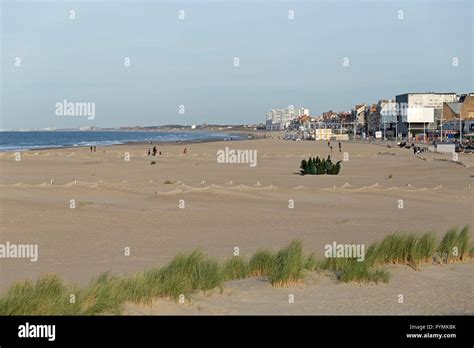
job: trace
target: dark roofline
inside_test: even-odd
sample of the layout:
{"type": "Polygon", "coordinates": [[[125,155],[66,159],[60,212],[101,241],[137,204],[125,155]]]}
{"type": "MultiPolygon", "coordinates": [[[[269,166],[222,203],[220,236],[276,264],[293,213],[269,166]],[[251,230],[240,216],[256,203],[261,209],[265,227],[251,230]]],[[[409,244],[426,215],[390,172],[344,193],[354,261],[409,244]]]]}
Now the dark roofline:
{"type": "Polygon", "coordinates": [[[408,93],[405,93],[397,95],[398,96],[404,95],[417,94],[456,94],[457,96],[457,93],[453,92],[412,92],[408,93]]]}

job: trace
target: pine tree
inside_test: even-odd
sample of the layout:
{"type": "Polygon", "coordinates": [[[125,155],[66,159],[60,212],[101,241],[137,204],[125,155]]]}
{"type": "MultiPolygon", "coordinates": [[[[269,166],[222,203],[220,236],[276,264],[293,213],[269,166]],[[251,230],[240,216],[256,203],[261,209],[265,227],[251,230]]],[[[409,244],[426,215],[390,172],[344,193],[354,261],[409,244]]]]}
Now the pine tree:
{"type": "Polygon", "coordinates": [[[326,160],[325,158],[320,159],[318,155],[316,158],[310,156],[307,162],[304,158],[301,162],[300,170],[301,175],[321,175],[326,174],[331,175],[335,175],[339,174],[341,166],[339,161],[334,165],[329,155],[326,160]]]}
{"type": "Polygon", "coordinates": [[[308,164],[306,160],[304,159],[303,159],[300,166],[301,170],[300,171],[301,175],[305,175],[309,173],[307,173],[308,164]]]}

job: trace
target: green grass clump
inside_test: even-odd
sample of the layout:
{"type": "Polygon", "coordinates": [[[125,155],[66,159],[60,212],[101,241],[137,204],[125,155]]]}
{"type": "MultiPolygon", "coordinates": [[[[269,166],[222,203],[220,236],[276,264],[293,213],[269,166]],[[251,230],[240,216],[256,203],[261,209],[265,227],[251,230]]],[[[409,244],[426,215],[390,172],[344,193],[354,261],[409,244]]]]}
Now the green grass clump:
{"type": "Polygon", "coordinates": [[[252,276],[262,276],[270,274],[272,271],[274,263],[274,253],[268,250],[264,249],[260,249],[252,256],[249,262],[249,274],[252,276]]]}
{"type": "Polygon", "coordinates": [[[469,255],[470,234],[469,228],[466,224],[459,233],[457,241],[458,246],[459,250],[459,260],[462,261],[469,255]]]}
{"type": "Polygon", "coordinates": [[[249,277],[249,264],[245,259],[240,256],[234,256],[226,261],[223,267],[223,278],[226,280],[241,279],[249,277]]]}
{"type": "Polygon", "coordinates": [[[427,263],[431,261],[436,251],[436,238],[434,234],[432,233],[425,233],[418,241],[417,248],[418,246],[418,251],[421,262],[427,263]]]}
{"type": "Polygon", "coordinates": [[[397,263],[401,263],[403,259],[403,237],[398,234],[393,234],[386,237],[380,242],[374,243],[376,244],[370,246],[367,253],[366,259],[370,260],[374,265],[378,264],[397,263]]]}
{"type": "Polygon", "coordinates": [[[451,228],[445,235],[438,246],[437,251],[445,263],[464,260],[469,254],[469,248],[470,234],[468,226],[464,226],[460,232],[455,228],[451,228]]]}
{"type": "Polygon", "coordinates": [[[386,237],[380,242],[372,244],[368,249],[366,258],[372,265],[381,265],[390,263],[395,264],[406,264],[416,269],[421,262],[428,262],[430,258],[432,258],[436,249],[436,239],[433,233],[425,233],[423,236],[419,237],[413,234],[393,234],[386,237]]]}
{"type": "Polygon", "coordinates": [[[11,287],[6,294],[0,300],[0,315],[48,315],[75,314],[77,309],[69,305],[69,301],[67,288],[62,279],[56,275],[46,275],[41,277],[35,283],[30,280],[18,282],[11,287]]]}
{"type": "Polygon", "coordinates": [[[144,271],[121,280],[119,285],[121,288],[124,301],[127,301],[135,303],[150,304],[154,298],[160,297],[162,294],[162,289],[160,285],[156,280],[154,276],[156,270],[159,270],[156,268],[144,271]]]}
{"type": "Polygon", "coordinates": [[[88,287],[77,294],[77,299],[79,307],[79,314],[84,315],[111,314],[117,315],[121,313],[122,304],[126,298],[123,288],[120,286],[121,282],[119,278],[112,276],[108,273],[103,273],[98,278],[91,282],[88,287]]]}
{"type": "Polygon", "coordinates": [[[442,258],[445,263],[448,263],[453,256],[453,250],[456,243],[457,237],[457,232],[456,228],[451,228],[445,235],[438,246],[437,251],[442,258]]]}
{"type": "Polygon", "coordinates": [[[182,278],[184,285],[183,291],[187,289],[192,290],[209,290],[218,286],[224,281],[219,263],[216,260],[206,257],[201,251],[197,250],[190,253],[178,255],[166,266],[161,269],[157,281],[166,282],[171,280],[172,284],[177,281],[173,277],[182,278]]]}
{"type": "Polygon", "coordinates": [[[286,286],[300,281],[302,277],[305,263],[305,259],[302,248],[302,245],[300,241],[293,241],[286,247],[277,252],[274,258],[273,265],[270,272],[267,276],[273,286],[286,286]]]}
{"type": "Polygon", "coordinates": [[[386,270],[381,268],[377,269],[373,268],[371,262],[367,260],[361,261],[357,261],[357,259],[351,258],[328,258],[321,263],[319,269],[329,271],[336,275],[337,279],[343,282],[349,282],[353,281],[360,282],[373,282],[377,283],[380,282],[387,283],[390,277],[390,273],[386,270]]]}
{"type": "Polygon", "coordinates": [[[349,259],[339,270],[338,274],[338,278],[340,281],[347,282],[355,281],[358,282],[365,282],[367,283],[372,282],[376,283],[381,282],[386,283],[389,281],[390,275],[388,271],[382,268],[376,269],[372,268],[367,262],[360,262],[353,259],[349,259]]]}

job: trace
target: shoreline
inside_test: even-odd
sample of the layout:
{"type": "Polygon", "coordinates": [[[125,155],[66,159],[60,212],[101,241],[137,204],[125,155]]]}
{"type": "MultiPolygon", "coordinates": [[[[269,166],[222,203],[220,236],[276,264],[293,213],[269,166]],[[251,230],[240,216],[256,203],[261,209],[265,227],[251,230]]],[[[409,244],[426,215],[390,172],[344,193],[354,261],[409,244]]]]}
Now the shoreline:
{"type": "MultiPolygon", "coordinates": [[[[139,145],[137,146],[149,145],[153,146],[158,145],[187,144],[209,143],[227,141],[236,141],[251,140],[264,139],[259,137],[255,137],[255,133],[249,132],[244,133],[240,132],[229,134],[229,136],[236,136],[241,138],[236,138],[218,137],[198,139],[186,140],[181,139],[178,141],[158,141],[154,140],[151,144],[145,141],[131,141],[115,144],[95,145],[98,148],[110,148],[118,146],[132,146],[139,145]]],[[[31,148],[8,150],[4,150],[0,149],[0,153],[28,152],[50,150],[73,149],[79,149],[88,148],[93,145],[68,145],[64,146],[49,146],[37,148],[31,148]]],[[[180,131],[175,131],[168,130],[164,131],[158,131],[165,133],[180,133],[180,131]]],[[[216,131],[206,131],[215,135],[216,131]]],[[[188,134],[191,132],[183,131],[181,133],[188,134]]],[[[132,131],[122,131],[125,132],[134,132],[132,131]]],[[[51,133],[55,133],[52,130],[51,133]]]]}

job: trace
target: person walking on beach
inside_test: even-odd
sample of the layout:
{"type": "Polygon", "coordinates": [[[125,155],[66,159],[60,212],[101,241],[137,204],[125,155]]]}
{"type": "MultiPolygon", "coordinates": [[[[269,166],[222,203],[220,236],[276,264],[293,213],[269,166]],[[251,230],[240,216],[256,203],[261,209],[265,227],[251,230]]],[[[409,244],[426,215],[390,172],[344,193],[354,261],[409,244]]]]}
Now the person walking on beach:
{"type": "Polygon", "coordinates": [[[342,149],[341,142],[338,143],[339,149],[339,151],[342,152],[342,149]]]}
{"type": "Polygon", "coordinates": [[[156,156],[157,150],[155,145],[153,148],[153,156],[156,156]]]}
{"type": "Polygon", "coordinates": [[[96,146],[93,146],[93,150],[95,154],[96,151],[96,146]]]}
{"type": "Polygon", "coordinates": [[[90,151],[92,154],[93,150],[93,147],[91,145],[90,147],[90,151]]]}
{"type": "Polygon", "coordinates": [[[150,156],[151,152],[149,148],[148,151],[147,155],[150,156]]]}
{"type": "Polygon", "coordinates": [[[183,152],[183,154],[186,154],[187,152],[187,148],[185,148],[183,152]]]}
{"type": "Polygon", "coordinates": [[[332,146],[330,145],[330,141],[328,141],[328,147],[332,146]]]}

